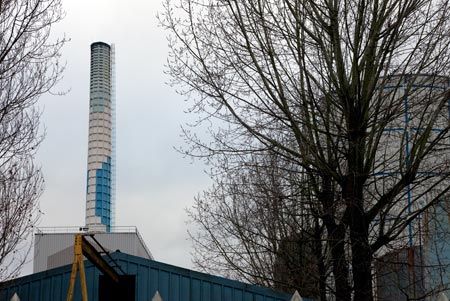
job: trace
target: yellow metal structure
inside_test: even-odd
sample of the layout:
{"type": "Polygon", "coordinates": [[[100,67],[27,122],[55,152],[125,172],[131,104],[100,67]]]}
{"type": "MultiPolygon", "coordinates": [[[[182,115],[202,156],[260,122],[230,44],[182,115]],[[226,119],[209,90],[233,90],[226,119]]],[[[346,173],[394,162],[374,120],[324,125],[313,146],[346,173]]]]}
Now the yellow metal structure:
{"type": "MultiPolygon", "coordinates": [[[[71,276],[70,280],[69,289],[67,296],[67,301],[72,301],[74,293],[77,271],[78,269],[80,273],[81,290],[82,296],[82,301],[88,301],[88,297],[84,264],[84,256],[96,266],[105,276],[109,278],[116,283],[119,283],[119,276],[115,270],[102,258],[100,254],[86,239],[84,234],[75,234],[74,255],[74,260],[72,266],[71,276]]],[[[95,241],[100,248],[105,251],[103,247],[98,243],[92,235],[91,239],[95,241]]]]}
{"type": "Polygon", "coordinates": [[[80,234],[75,235],[74,254],[74,262],[73,260],[71,275],[69,289],[67,297],[67,301],[72,301],[75,285],[76,280],[77,268],[80,272],[80,279],[81,285],[82,301],[88,301],[88,297],[87,290],[85,273],[83,253],[83,236],[80,234]]]}

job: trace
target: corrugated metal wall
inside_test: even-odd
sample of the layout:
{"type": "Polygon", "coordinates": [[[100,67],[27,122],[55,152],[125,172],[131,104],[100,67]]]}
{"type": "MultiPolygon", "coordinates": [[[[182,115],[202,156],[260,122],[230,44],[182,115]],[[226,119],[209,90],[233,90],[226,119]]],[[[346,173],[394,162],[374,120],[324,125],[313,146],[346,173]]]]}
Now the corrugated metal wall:
{"type": "MultiPolygon", "coordinates": [[[[164,301],[289,301],[291,296],[268,289],[189,270],[154,261],[121,253],[115,253],[111,255],[128,275],[136,275],[136,301],[150,301],[158,290],[164,301]]],[[[22,301],[61,301],[66,299],[69,283],[71,266],[66,266],[20,278],[0,284],[0,301],[8,301],[16,291],[22,301]]],[[[86,273],[89,301],[98,301],[98,277],[100,273],[90,263],[86,262],[86,273]]],[[[77,289],[73,300],[80,300],[81,296],[79,292],[79,282],[77,279],[77,289]]]]}

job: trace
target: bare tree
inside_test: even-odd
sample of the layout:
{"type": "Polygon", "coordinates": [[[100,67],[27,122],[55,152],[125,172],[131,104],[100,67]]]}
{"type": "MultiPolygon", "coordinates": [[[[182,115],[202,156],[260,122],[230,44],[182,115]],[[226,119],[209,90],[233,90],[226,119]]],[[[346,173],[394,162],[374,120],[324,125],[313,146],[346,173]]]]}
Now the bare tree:
{"type": "Polygon", "coordinates": [[[374,258],[403,245],[412,245],[418,219],[429,209],[447,197],[449,157],[447,143],[449,138],[448,107],[448,72],[450,65],[449,5],[448,1],[397,0],[340,1],[318,0],[179,0],[167,1],[162,23],[170,32],[169,41],[170,53],[168,67],[174,83],[185,88],[180,92],[190,96],[193,102],[192,111],[201,114],[200,122],[218,124],[210,130],[212,140],[206,143],[190,132],[186,132],[192,147],[187,153],[205,158],[211,162],[258,151],[264,148],[297,165],[299,170],[308,174],[321,221],[326,230],[324,238],[330,251],[334,298],[338,300],[374,300],[373,273],[374,258]]]}
{"type": "Polygon", "coordinates": [[[0,280],[16,276],[26,259],[28,248],[25,243],[39,217],[38,199],[43,189],[43,181],[40,169],[33,162],[36,150],[43,137],[39,124],[40,112],[35,106],[39,96],[50,91],[59,79],[63,68],[58,63],[60,49],[64,43],[65,39],[54,40],[50,38],[50,30],[53,24],[59,21],[63,16],[60,0],[0,0],[0,280]]]}
{"type": "Polygon", "coordinates": [[[194,260],[197,266],[208,272],[219,273],[234,278],[288,292],[298,290],[302,296],[319,300],[321,291],[326,292],[326,263],[323,256],[326,252],[321,240],[323,229],[319,224],[317,214],[311,211],[313,204],[309,191],[302,191],[307,188],[307,177],[293,165],[280,159],[274,154],[263,152],[240,157],[241,163],[224,161],[219,174],[213,177],[216,185],[196,198],[196,204],[190,212],[191,218],[204,230],[192,235],[195,246],[194,260]]]}

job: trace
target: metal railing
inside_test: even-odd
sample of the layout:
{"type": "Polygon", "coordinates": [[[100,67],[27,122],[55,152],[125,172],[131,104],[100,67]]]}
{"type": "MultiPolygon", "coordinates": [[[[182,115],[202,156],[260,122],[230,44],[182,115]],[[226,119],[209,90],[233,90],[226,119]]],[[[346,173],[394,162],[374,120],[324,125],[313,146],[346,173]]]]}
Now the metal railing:
{"type": "MultiPolygon", "coordinates": [[[[84,226],[62,226],[58,227],[40,227],[36,228],[36,234],[47,234],[56,233],[60,234],[71,233],[88,233],[90,232],[88,227],[84,226]]],[[[111,227],[111,229],[110,233],[137,233],[140,238],[140,235],[137,229],[137,227],[133,226],[117,226],[115,227],[111,227]]],[[[104,233],[106,232],[101,232],[104,233]]]]}

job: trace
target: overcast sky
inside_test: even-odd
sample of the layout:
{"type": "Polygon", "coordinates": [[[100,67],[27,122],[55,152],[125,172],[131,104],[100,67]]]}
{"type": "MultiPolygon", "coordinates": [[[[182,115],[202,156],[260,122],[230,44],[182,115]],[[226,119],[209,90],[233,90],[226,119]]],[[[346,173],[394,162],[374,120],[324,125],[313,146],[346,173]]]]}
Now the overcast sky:
{"type": "Polygon", "coordinates": [[[116,48],[117,134],[117,185],[116,226],[137,226],[146,243],[156,260],[188,268],[192,268],[186,221],[189,220],[184,210],[192,205],[194,196],[209,185],[208,177],[202,171],[206,168],[199,162],[194,162],[175,151],[174,147],[183,145],[180,126],[192,117],[182,111],[187,107],[183,97],[176,94],[174,90],[166,84],[168,77],[164,73],[164,65],[168,54],[166,34],[158,25],[156,15],[162,8],[161,0],[130,0],[125,2],[116,0],[63,0],[66,18],[54,26],[53,35],[58,36],[65,35],[72,40],[63,47],[62,59],[67,65],[64,76],[55,91],[70,91],[64,96],[43,96],[38,103],[43,112],[41,121],[47,135],[39,150],[37,161],[42,167],[46,183],[45,191],[39,202],[43,213],[39,226],[43,227],[84,225],[85,211],[86,172],[88,132],[90,44],[96,41],[114,43],[116,48]]]}

